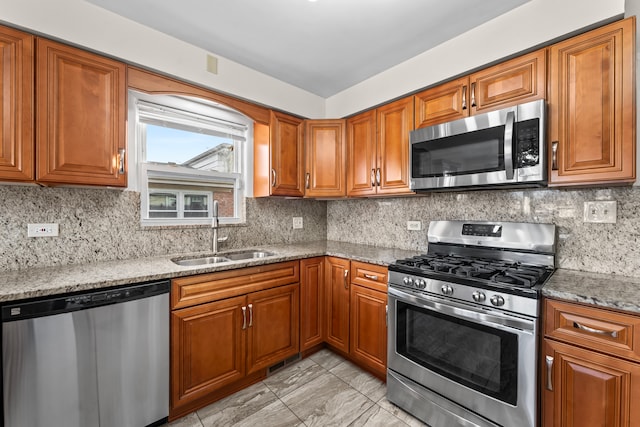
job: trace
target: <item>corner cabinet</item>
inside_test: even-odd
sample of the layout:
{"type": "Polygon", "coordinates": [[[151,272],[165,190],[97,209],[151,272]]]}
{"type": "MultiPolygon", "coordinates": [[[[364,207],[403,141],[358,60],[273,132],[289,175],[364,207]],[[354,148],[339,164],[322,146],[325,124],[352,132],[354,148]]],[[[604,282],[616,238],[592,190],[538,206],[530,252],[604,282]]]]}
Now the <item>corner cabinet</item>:
{"type": "Polygon", "coordinates": [[[127,185],[125,156],[126,142],[125,134],[126,120],[126,66],[122,63],[85,51],[49,40],[38,38],[37,44],[36,95],[36,180],[41,183],[92,185],[123,187],[127,185]]]}
{"type": "Polygon", "coordinates": [[[428,89],[415,95],[415,129],[459,119],[478,114],[518,104],[546,98],[546,48],[537,51],[518,57],[458,79],[428,89]]]}
{"type": "Polygon", "coordinates": [[[303,352],[323,343],[325,339],[325,256],[300,260],[300,351],[303,352]]]}
{"type": "Polygon", "coordinates": [[[327,257],[325,270],[326,286],[326,342],[334,348],[346,354],[349,352],[349,300],[350,292],[349,288],[350,282],[349,276],[350,260],[333,257],[327,257]]]}
{"type": "Polygon", "coordinates": [[[549,138],[551,145],[549,152],[550,177],[549,185],[585,185],[634,183],[636,177],[635,86],[635,16],[597,29],[554,45],[550,47],[549,138]]]}
{"type": "Polygon", "coordinates": [[[640,374],[640,317],[618,312],[561,301],[545,300],[545,335],[541,360],[542,417],[543,427],[627,427],[640,425],[640,374]]]}
{"type": "Polygon", "coordinates": [[[24,181],[28,182],[34,180],[34,135],[33,130],[34,110],[34,53],[35,37],[29,34],[9,28],[0,26],[0,125],[0,181],[24,181]]]}
{"type": "Polygon", "coordinates": [[[393,195],[412,194],[409,188],[409,133],[413,128],[414,102],[412,96],[385,105],[371,111],[347,119],[347,195],[351,197],[383,195],[393,195]]]}
{"type": "Polygon", "coordinates": [[[171,294],[171,332],[170,419],[175,419],[234,392],[265,377],[266,368],[299,353],[299,262],[287,262],[173,279],[171,294]]]}
{"type": "Polygon", "coordinates": [[[345,120],[306,120],[305,125],[306,171],[305,176],[305,197],[346,197],[346,175],[345,171],[346,159],[345,120]]]}

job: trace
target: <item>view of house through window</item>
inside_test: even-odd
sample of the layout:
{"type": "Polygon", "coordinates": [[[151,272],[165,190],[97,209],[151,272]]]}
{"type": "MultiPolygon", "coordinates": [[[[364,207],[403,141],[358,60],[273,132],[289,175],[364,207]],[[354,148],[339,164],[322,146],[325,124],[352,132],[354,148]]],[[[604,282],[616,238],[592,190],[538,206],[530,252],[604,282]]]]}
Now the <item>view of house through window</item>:
{"type": "Polygon", "coordinates": [[[134,93],[136,125],[136,140],[138,147],[139,178],[142,197],[142,222],[149,224],[189,224],[208,223],[212,215],[213,200],[217,200],[219,204],[218,214],[221,222],[241,222],[243,215],[239,210],[243,196],[243,155],[251,122],[239,113],[228,109],[188,99],[171,96],[151,96],[134,93]]]}

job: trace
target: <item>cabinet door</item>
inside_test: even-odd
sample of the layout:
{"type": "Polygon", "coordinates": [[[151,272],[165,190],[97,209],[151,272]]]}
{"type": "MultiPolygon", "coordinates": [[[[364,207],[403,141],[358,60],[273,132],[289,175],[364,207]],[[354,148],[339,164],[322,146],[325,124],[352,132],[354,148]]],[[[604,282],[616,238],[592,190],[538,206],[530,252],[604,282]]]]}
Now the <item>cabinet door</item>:
{"type": "Polygon", "coordinates": [[[326,342],[337,349],[347,353],[349,352],[349,301],[350,293],[349,289],[350,285],[350,260],[332,257],[327,257],[326,260],[326,318],[327,324],[326,335],[326,342]]]}
{"type": "Polygon", "coordinates": [[[37,101],[36,120],[37,180],[43,182],[124,187],[127,183],[125,159],[120,151],[125,149],[126,89],[126,68],[124,64],[98,55],[44,39],[38,39],[36,81],[37,101]]]}
{"type": "Polygon", "coordinates": [[[413,128],[413,114],[414,106],[413,97],[408,97],[381,107],[377,109],[377,138],[378,166],[377,173],[379,177],[378,181],[377,194],[393,194],[412,193],[409,189],[409,133],[413,128]]]}
{"type": "Polygon", "coordinates": [[[324,288],[325,278],[325,257],[314,257],[316,258],[301,259],[300,264],[301,277],[300,286],[300,350],[303,351],[322,343],[325,338],[324,316],[325,296],[324,288]]]}
{"type": "Polygon", "coordinates": [[[310,197],[346,197],[346,175],[345,171],[346,159],[345,120],[307,120],[306,125],[305,139],[306,155],[305,196],[310,197]]]}
{"type": "Polygon", "coordinates": [[[247,354],[247,374],[263,369],[298,353],[299,349],[299,284],[294,284],[252,293],[247,296],[248,335],[247,354]]]}
{"type": "Polygon", "coordinates": [[[551,147],[550,152],[550,185],[575,185],[617,183],[630,183],[635,181],[635,82],[635,18],[630,18],[597,29],[554,45],[550,47],[549,123],[551,147]]]}
{"type": "Polygon", "coordinates": [[[271,195],[300,197],[304,196],[303,175],[303,127],[304,123],[302,119],[292,116],[277,112],[271,112],[270,128],[271,138],[271,195]]]}
{"type": "Polygon", "coordinates": [[[416,129],[467,117],[470,110],[468,97],[469,77],[464,77],[437,86],[426,90],[415,95],[415,127],[416,129]]]}
{"type": "Polygon", "coordinates": [[[367,367],[381,377],[386,376],[387,344],[387,324],[386,317],[387,297],[385,293],[369,289],[352,283],[350,298],[350,356],[358,363],[367,367]]]}
{"type": "Polygon", "coordinates": [[[536,100],[545,99],[546,95],[546,48],[509,60],[470,75],[470,87],[469,102],[472,115],[490,111],[536,100]]]}
{"type": "Polygon", "coordinates": [[[172,311],[171,316],[171,413],[180,412],[183,407],[191,405],[200,398],[204,398],[213,391],[243,378],[245,374],[245,347],[246,335],[243,329],[243,320],[242,307],[246,306],[246,298],[242,296],[172,311]]]}
{"type": "Polygon", "coordinates": [[[347,193],[348,197],[367,196],[376,194],[376,176],[377,162],[376,139],[376,110],[371,110],[348,119],[346,124],[347,128],[347,193]]]}
{"type": "Polygon", "coordinates": [[[545,347],[542,359],[543,427],[625,427],[638,425],[640,418],[640,380],[640,364],[630,362],[576,347],[545,339],[545,347]],[[552,365],[548,368],[547,363],[548,357],[552,357],[552,365]]]}
{"type": "Polygon", "coordinates": [[[33,132],[34,118],[33,104],[34,100],[34,63],[33,58],[34,36],[9,28],[0,26],[0,180],[30,181],[34,180],[34,136],[33,132]]]}

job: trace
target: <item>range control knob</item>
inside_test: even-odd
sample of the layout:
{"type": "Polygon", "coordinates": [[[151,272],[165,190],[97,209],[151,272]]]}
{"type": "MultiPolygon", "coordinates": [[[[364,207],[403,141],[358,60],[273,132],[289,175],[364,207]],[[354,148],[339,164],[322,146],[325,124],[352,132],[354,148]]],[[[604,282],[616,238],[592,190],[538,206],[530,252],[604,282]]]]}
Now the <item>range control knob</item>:
{"type": "Polygon", "coordinates": [[[414,286],[419,289],[424,289],[426,288],[426,284],[425,280],[421,279],[416,279],[414,282],[414,286]]]}
{"type": "Polygon", "coordinates": [[[505,301],[503,297],[499,295],[493,295],[490,299],[491,304],[495,306],[500,306],[504,305],[505,301]]]}
{"type": "Polygon", "coordinates": [[[475,291],[472,293],[472,297],[475,302],[483,302],[486,300],[486,296],[483,292],[475,291]]]}
{"type": "Polygon", "coordinates": [[[404,277],[403,279],[403,283],[407,286],[413,286],[413,279],[409,277],[404,277]]]}
{"type": "Polygon", "coordinates": [[[441,292],[445,295],[449,296],[453,294],[454,291],[452,287],[448,285],[442,285],[441,290],[441,292]]]}

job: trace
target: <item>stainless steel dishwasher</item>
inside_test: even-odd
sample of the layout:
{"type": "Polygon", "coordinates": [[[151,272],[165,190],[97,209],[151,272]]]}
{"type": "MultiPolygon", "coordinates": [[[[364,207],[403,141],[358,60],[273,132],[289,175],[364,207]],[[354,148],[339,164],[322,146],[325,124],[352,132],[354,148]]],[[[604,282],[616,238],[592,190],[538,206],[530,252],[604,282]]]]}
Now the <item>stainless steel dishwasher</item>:
{"type": "Polygon", "coordinates": [[[169,403],[169,281],[161,281],[11,304],[2,306],[3,421],[5,427],[140,427],[158,425],[167,421],[169,403]]]}

